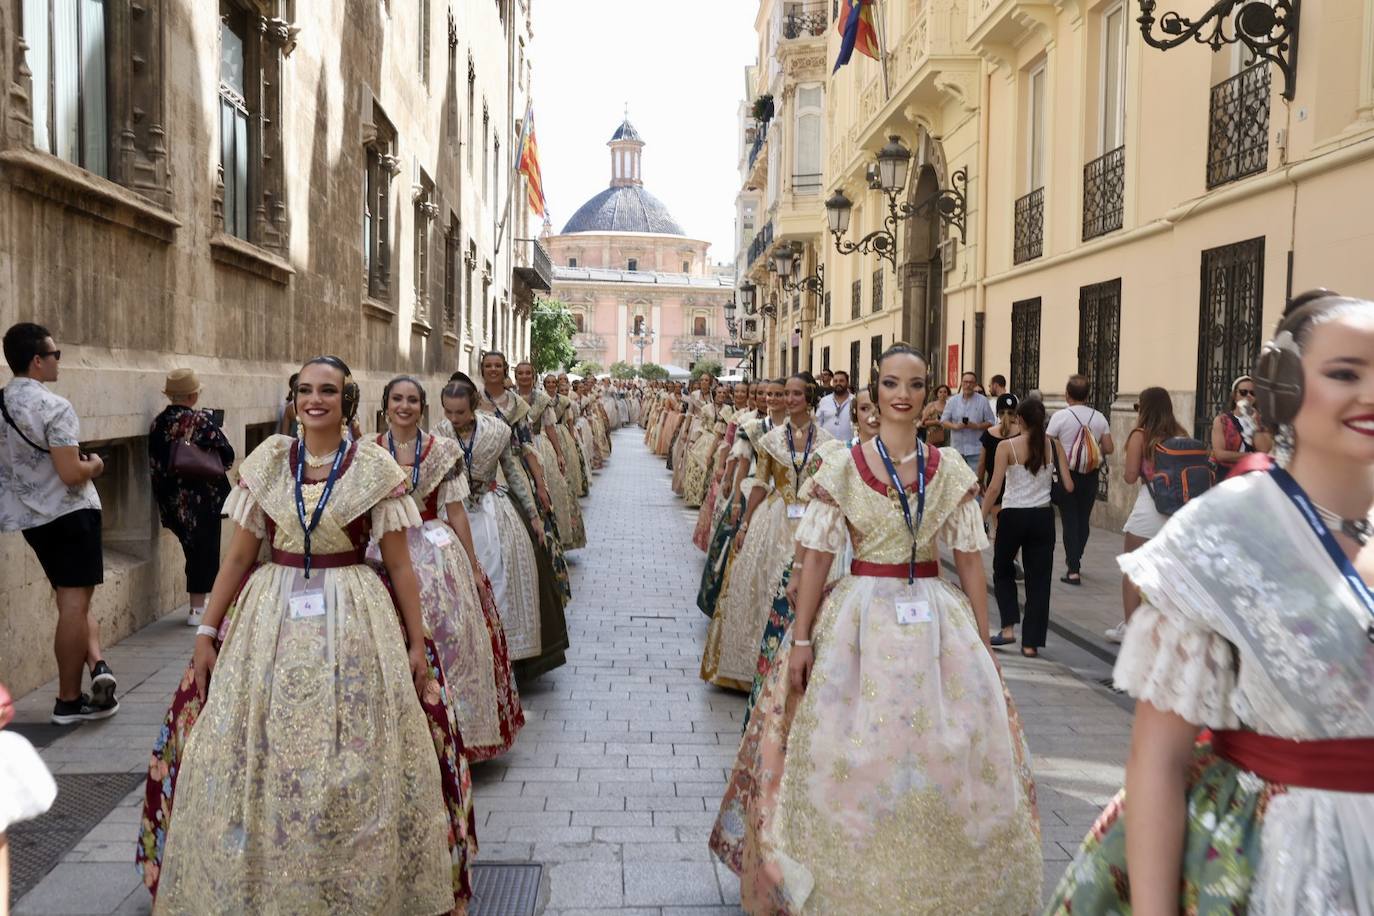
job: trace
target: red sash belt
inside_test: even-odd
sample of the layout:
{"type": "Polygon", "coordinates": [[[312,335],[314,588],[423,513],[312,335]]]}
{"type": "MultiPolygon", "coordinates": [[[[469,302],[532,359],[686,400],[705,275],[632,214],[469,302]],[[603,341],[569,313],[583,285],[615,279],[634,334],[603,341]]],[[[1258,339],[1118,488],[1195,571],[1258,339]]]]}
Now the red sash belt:
{"type": "MultiPolygon", "coordinates": [[[[850,571],[851,575],[865,577],[897,578],[904,579],[908,577],[910,571],[908,563],[885,564],[855,560],[851,562],[850,571]]],[[[939,564],[935,561],[928,561],[915,564],[915,578],[937,578],[939,574],[939,564]]]]}
{"type": "MultiPolygon", "coordinates": [[[[365,564],[366,548],[326,554],[311,554],[311,569],[320,569],[339,568],[365,564]]],[[[275,549],[271,550],[271,560],[274,564],[297,568],[305,568],[305,555],[275,549]]]]}
{"type": "Polygon", "coordinates": [[[426,522],[434,520],[438,520],[439,517],[437,511],[431,509],[427,507],[420,512],[422,522],[426,522]]]}
{"type": "Polygon", "coordinates": [[[1374,793],[1374,738],[1334,739],[1300,741],[1267,736],[1248,731],[1220,730],[1212,732],[1213,750],[1222,758],[1271,782],[1292,786],[1351,793],[1374,793]]]}

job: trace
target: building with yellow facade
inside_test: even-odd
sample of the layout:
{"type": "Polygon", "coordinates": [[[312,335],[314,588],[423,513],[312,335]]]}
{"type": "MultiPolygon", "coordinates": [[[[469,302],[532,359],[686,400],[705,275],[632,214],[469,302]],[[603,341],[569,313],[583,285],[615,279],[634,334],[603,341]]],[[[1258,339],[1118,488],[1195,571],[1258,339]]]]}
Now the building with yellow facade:
{"type": "MultiPolygon", "coordinates": [[[[1135,393],[1156,384],[1172,391],[1178,416],[1201,433],[1226,400],[1232,379],[1248,369],[1291,294],[1316,285],[1374,297],[1374,0],[1307,0],[1299,20],[1286,0],[1251,0],[1199,25],[1200,38],[1254,31],[1284,40],[1268,60],[1254,62],[1244,43],[1223,43],[1215,52],[1149,1],[1151,40],[1180,42],[1165,51],[1146,42],[1142,0],[1093,3],[1088,0],[878,0],[874,10],[886,52],[884,64],[859,55],[833,75],[841,3],[761,1],[757,21],[759,59],[752,76],[750,114],[769,115],[765,126],[746,118],[752,160],[744,170],[740,201],[751,201],[756,228],[741,261],[741,280],[752,282],[761,373],[845,368],[865,380],[875,354],[898,339],[928,351],[935,380],[953,379],[963,370],[1008,376],[1015,392],[1042,389],[1053,407],[1069,374],[1089,376],[1094,404],[1110,415],[1119,442],[1133,425],[1135,393]],[[846,246],[885,226],[895,227],[895,257],[838,252],[824,202],[839,190],[852,202],[846,246]],[[894,135],[911,154],[909,177],[892,197],[876,189],[875,158],[894,135]],[[775,253],[796,251],[797,273],[783,278],[775,253]]],[[[1119,484],[1119,454],[1108,469],[1101,523],[1124,520],[1131,495],[1119,484]]],[[[1203,16],[1201,4],[1189,4],[1179,14],[1203,16]]]]}

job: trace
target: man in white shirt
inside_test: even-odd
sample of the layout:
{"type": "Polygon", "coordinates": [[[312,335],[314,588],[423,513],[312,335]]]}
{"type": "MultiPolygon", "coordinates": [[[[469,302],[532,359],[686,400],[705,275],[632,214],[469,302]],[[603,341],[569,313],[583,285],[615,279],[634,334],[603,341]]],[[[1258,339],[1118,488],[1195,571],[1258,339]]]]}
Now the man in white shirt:
{"type": "MultiPolygon", "coordinates": [[[[1073,465],[1073,446],[1082,429],[1099,443],[1104,467],[1107,457],[1115,451],[1109,421],[1103,414],[1086,403],[1089,393],[1089,382],[1082,374],[1069,377],[1066,387],[1067,408],[1057,411],[1051,418],[1046,429],[1049,435],[1059,440],[1073,465]]],[[[1090,518],[1096,499],[1099,483],[1100,468],[1087,473],[1071,470],[1074,486],[1072,493],[1066,493],[1060,505],[1067,570],[1061,581],[1071,585],[1081,585],[1080,563],[1090,532],[1090,518]]]]}
{"type": "Polygon", "coordinates": [[[50,720],[62,725],[109,717],[118,711],[115,679],[102,656],[96,622],[88,617],[94,587],[103,581],[100,500],[91,481],[104,471],[101,458],[82,454],[79,448],[79,424],[71,403],[45,387],[58,378],[61,353],[46,328],[29,322],[13,325],[4,335],[2,351],[14,377],[0,392],[0,531],[22,533],[56,592],[57,616],[55,646],[59,672],[58,697],[50,720]],[[91,695],[81,693],[83,663],[90,663],[91,695]]]}
{"type": "Polygon", "coordinates": [[[983,446],[981,440],[982,434],[997,421],[988,397],[977,392],[977,376],[972,372],[965,372],[962,377],[960,394],[948,398],[941,420],[944,427],[951,431],[950,444],[957,449],[971,469],[976,472],[983,446]]]}
{"type": "Polygon", "coordinates": [[[818,424],[838,440],[848,443],[853,437],[853,432],[848,374],[843,371],[836,371],[833,376],[833,384],[832,393],[825,395],[818,404],[816,418],[818,424]]]}

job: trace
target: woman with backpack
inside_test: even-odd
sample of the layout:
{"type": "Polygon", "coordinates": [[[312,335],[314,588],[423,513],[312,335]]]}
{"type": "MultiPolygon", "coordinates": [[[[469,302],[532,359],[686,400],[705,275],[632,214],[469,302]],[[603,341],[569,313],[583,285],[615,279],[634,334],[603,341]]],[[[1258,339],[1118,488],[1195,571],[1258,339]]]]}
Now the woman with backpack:
{"type": "Polygon", "coordinates": [[[1256,452],[1269,452],[1273,438],[1262,429],[1254,406],[1255,384],[1250,375],[1243,375],[1235,380],[1231,389],[1228,409],[1215,417],[1212,424],[1210,440],[1213,464],[1218,482],[1224,479],[1244,456],[1256,452]]]}
{"type": "MultiPolygon", "coordinates": [[[[1167,390],[1161,387],[1150,387],[1141,392],[1137,406],[1137,424],[1127,439],[1123,473],[1126,484],[1140,483],[1133,509],[1124,526],[1124,553],[1130,553],[1142,546],[1159,533],[1168,517],[1158,510],[1149,485],[1154,473],[1154,457],[1157,447],[1167,439],[1188,435],[1175,416],[1171,398],[1167,390]]],[[[1140,593],[1128,579],[1123,577],[1122,586],[1124,621],[1108,630],[1104,634],[1110,642],[1120,643],[1124,636],[1127,623],[1141,601],[1140,593]]]]}
{"type": "Polygon", "coordinates": [[[1005,438],[997,445],[993,474],[981,507],[984,520],[1000,505],[993,558],[994,590],[1001,619],[1001,631],[991,637],[990,645],[997,647],[1014,644],[1019,613],[1014,561],[1018,551],[1023,556],[1026,597],[1021,653],[1026,658],[1038,658],[1038,650],[1046,644],[1056,531],[1051,498],[1052,473],[1056,466],[1066,492],[1072,493],[1075,485],[1061,443],[1046,433],[1046,413],[1042,402],[1026,400],[1015,409],[1022,434],[1005,438]]]}

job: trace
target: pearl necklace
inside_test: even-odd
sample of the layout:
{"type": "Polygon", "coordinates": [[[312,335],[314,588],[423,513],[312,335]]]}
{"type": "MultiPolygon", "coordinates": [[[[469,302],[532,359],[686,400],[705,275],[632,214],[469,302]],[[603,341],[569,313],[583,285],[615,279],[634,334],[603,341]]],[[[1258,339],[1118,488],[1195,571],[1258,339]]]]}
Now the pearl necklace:
{"type": "Polygon", "coordinates": [[[315,469],[331,466],[334,460],[334,455],[328,455],[317,458],[311,454],[302,441],[302,450],[305,462],[308,467],[315,469]]]}
{"type": "Polygon", "coordinates": [[[1328,527],[1345,535],[1355,541],[1363,548],[1374,536],[1374,512],[1362,518],[1346,518],[1333,511],[1313,502],[1312,504],[1328,527]]]}

